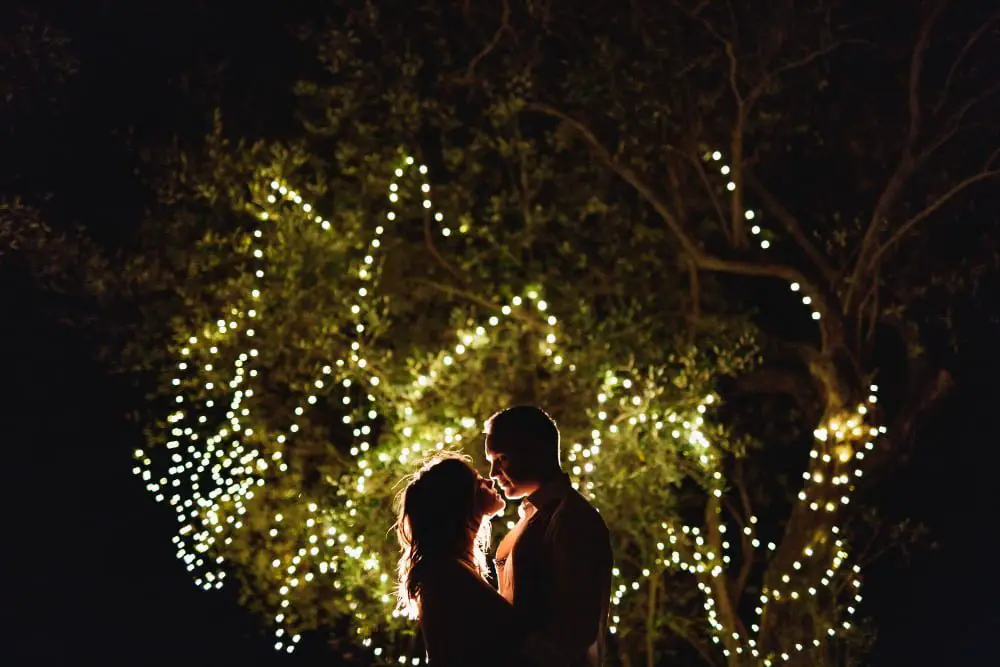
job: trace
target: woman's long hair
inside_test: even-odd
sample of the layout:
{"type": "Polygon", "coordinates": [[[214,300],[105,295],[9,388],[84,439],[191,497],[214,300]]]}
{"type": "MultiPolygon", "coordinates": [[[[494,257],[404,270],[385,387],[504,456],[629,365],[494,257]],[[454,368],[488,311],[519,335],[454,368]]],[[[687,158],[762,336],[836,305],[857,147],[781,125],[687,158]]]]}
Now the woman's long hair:
{"type": "Polygon", "coordinates": [[[414,620],[419,617],[419,598],[422,572],[429,562],[451,559],[469,560],[469,543],[472,541],[471,564],[486,578],[488,570],[487,555],[490,538],[490,522],[486,516],[476,516],[476,495],[480,481],[469,456],[456,452],[437,452],[416,471],[405,479],[406,484],[396,497],[397,520],[394,526],[401,549],[397,569],[398,583],[396,612],[414,620]]]}

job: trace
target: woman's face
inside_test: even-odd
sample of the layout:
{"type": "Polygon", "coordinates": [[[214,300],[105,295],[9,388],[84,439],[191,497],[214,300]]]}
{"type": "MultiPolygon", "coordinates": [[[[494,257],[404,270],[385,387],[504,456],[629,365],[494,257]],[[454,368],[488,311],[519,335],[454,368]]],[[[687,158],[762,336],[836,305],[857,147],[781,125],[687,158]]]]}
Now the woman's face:
{"type": "Polygon", "coordinates": [[[496,490],[493,485],[492,481],[483,477],[477,473],[477,484],[474,502],[474,512],[476,516],[490,518],[498,514],[504,510],[506,503],[496,490]]]}

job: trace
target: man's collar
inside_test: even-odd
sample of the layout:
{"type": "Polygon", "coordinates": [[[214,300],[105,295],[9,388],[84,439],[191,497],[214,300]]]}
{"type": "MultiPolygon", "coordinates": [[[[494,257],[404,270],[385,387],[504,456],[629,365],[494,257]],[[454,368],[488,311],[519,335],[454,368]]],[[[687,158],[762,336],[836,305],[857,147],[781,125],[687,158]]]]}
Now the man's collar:
{"type": "Polygon", "coordinates": [[[557,476],[547,482],[523,501],[531,505],[537,510],[554,501],[560,500],[564,497],[571,487],[570,479],[568,474],[564,472],[560,472],[557,476]]]}

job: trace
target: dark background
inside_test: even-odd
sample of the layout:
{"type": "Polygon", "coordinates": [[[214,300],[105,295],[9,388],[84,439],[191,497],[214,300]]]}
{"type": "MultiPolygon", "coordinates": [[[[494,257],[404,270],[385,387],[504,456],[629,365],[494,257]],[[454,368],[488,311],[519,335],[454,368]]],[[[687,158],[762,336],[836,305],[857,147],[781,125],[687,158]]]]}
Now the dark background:
{"type": "MultiPolygon", "coordinates": [[[[143,398],[126,378],[107,376],[80,335],[56,322],[52,314],[70,303],[36,289],[16,262],[0,262],[0,440],[2,457],[2,621],[0,663],[9,665],[132,664],[140,665],[337,664],[321,638],[307,636],[294,656],[276,655],[257,621],[238,605],[232,591],[206,593],[194,587],[173,554],[171,516],[154,503],[131,472],[131,450],[142,445],[141,432],[124,415],[143,398]]],[[[295,131],[290,85],[315,65],[310,53],[280,26],[316,19],[310,3],[273,4],[268,11],[228,2],[131,3],[110,1],[42,6],[34,15],[68,32],[80,70],[59,92],[58,108],[16,110],[12,130],[3,136],[3,189],[35,196],[56,192],[46,210],[53,225],[85,224],[105,244],[126,238],[152,197],[135,173],[137,147],[179,134],[197,139],[208,127],[215,104],[227,109],[227,123],[237,134],[278,136],[295,131]]],[[[939,548],[915,553],[909,565],[896,557],[867,571],[863,613],[873,615],[880,631],[873,665],[996,664],[994,638],[1000,634],[995,549],[1000,492],[994,478],[1000,468],[1000,395],[998,342],[983,336],[962,348],[950,362],[957,389],[927,420],[909,461],[876,491],[882,505],[927,523],[939,548]]],[[[5,22],[21,20],[20,8],[10,6],[0,14],[5,22]]]]}

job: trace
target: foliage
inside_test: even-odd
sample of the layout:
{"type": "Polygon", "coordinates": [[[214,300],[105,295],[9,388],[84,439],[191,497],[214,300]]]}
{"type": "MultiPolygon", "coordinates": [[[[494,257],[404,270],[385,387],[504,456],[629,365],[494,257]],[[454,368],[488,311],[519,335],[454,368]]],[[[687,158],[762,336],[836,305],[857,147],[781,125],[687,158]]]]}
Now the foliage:
{"type": "MultiPolygon", "coordinates": [[[[388,498],[419,443],[477,448],[475,424],[499,405],[535,400],[557,415],[573,466],[599,451],[597,468],[575,476],[607,515],[616,538],[618,654],[623,663],[694,653],[709,664],[788,659],[811,665],[852,663],[871,635],[840,622],[855,598],[840,589],[857,581],[847,563],[865,562],[871,523],[847,503],[862,456],[891,463],[948,379],[926,352],[941,327],[936,307],[954,294],[974,295],[995,258],[995,247],[966,239],[991,238],[988,181],[996,175],[995,83],[981,63],[996,21],[971,3],[956,10],[788,2],[767,8],[738,3],[593,2],[582,8],[546,3],[336,3],[329,26],[302,29],[303,41],[317,47],[324,74],[296,85],[304,134],[298,145],[228,140],[219,115],[203,154],[173,150],[164,162],[176,169],[157,184],[161,199],[122,271],[101,270],[97,290],[122,321],[138,321],[112,349],[123,368],[165,376],[150,407],[159,414],[176,414],[175,391],[187,405],[212,400],[222,405],[181,410],[195,425],[151,425],[151,446],[183,440],[188,450],[142,452],[137,469],[169,503],[173,481],[209,504],[179,508],[191,531],[177,536],[180,554],[209,588],[227,571],[241,577],[249,605],[269,615],[280,632],[335,625],[347,615],[359,636],[407,653],[402,623],[382,623],[385,565],[391,562],[388,498]],[[405,159],[407,151],[428,168],[434,208],[423,209],[419,175],[405,159]],[[884,413],[867,396],[880,368],[893,400],[884,413]],[[939,218],[960,215],[982,230],[959,238],[939,218]],[[891,436],[866,449],[868,426],[887,422],[891,436]],[[152,457],[168,458],[168,484],[153,476],[152,457]],[[386,222],[385,192],[398,184],[393,223],[386,222]],[[211,451],[219,462],[199,464],[194,488],[185,470],[211,451]],[[747,317],[765,306],[772,314],[757,333],[747,317]],[[488,346],[475,331],[504,315],[488,346]],[[794,282],[809,309],[788,301],[787,284],[794,282]],[[379,224],[387,229],[375,254],[368,242],[379,224]],[[200,443],[223,428],[242,437],[200,443]],[[773,592],[792,589],[803,597],[778,602],[773,592]],[[843,641],[827,641],[827,628],[846,628],[843,641]],[[706,396],[726,398],[720,412],[702,403],[706,396]],[[316,398],[304,415],[295,414],[302,396],[316,398]],[[904,359],[890,374],[884,370],[892,353],[904,359]],[[724,564],[698,571],[710,553],[724,564]],[[756,342],[764,343],[768,363],[759,366],[756,342]],[[685,428],[660,427],[673,414],[685,428]],[[663,568],[674,557],[685,573],[663,568]],[[635,390],[614,394],[626,378],[635,390]]],[[[889,529],[888,545],[907,539],[889,529]]]]}
{"type": "MultiPolygon", "coordinates": [[[[192,436],[244,431],[243,447],[223,460],[223,469],[241,463],[223,483],[210,472],[179,494],[173,487],[182,467],[170,465],[167,476],[149,486],[160,498],[180,505],[181,517],[207,529],[230,517],[243,526],[211,549],[235,565],[250,605],[264,612],[279,606],[278,631],[328,625],[349,612],[361,637],[380,637],[388,630],[413,631],[398,622],[384,626],[391,581],[383,576],[396,548],[386,529],[393,519],[387,499],[421,447],[462,445],[478,455],[478,423],[499,406],[526,401],[543,403],[558,417],[567,447],[567,464],[586,462],[582,442],[602,442],[590,432],[613,415],[597,414],[597,394],[612,377],[630,377],[642,388],[610,428],[599,468],[605,475],[575,470],[580,482],[597,497],[620,532],[622,574],[638,578],[656,551],[655,527],[675,511],[672,490],[681,482],[683,458],[690,454],[674,437],[633,432],[654,415],[693,415],[719,374],[737,374],[756,358],[746,323],[719,321],[692,342],[686,330],[670,334],[658,313],[594,295],[581,303],[541,302],[548,284],[564,284],[564,270],[554,261],[530,283],[509,264],[494,268],[469,261],[470,247],[490,248],[502,226],[462,227],[446,237],[434,214],[406,196],[419,191],[412,178],[399,178],[401,198],[371,264],[361,262],[365,221],[385,221],[384,192],[365,198],[365,181],[383,178],[386,166],[343,187],[338,206],[308,205],[299,192],[280,185],[294,160],[278,159],[255,172],[246,196],[228,199],[209,187],[198,197],[170,199],[177,222],[160,227],[175,234],[158,264],[139,253],[123,276],[148,290],[171,284],[178,293],[171,350],[185,372],[170,371],[158,404],[167,410],[177,391],[184,403],[230,405],[230,411],[206,409],[192,431],[182,429],[195,415],[183,408],[148,432],[151,442],[176,450],[192,436]],[[211,210],[218,221],[229,217],[215,207],[225,201],[246,221],[264,217],[260,234],[236,227],[226,235],[215,228],[185,244],[182,236],[211,210]],[[242,477],[249,485],[204,513],[186,514],[208,476],[224,490],[242,477]],[[434,260],[477,276],[457,290],[441,289],[434,260]],[[347,556],[307,553],[329,530],[346,541],[347,556]],[[230,369],[252,365],[254,396],[241,400],[230,369]],[[275,576],[275,561],[290,572],[337,573],[290,593],[298,576],[275,576]],[[357,297],[365,266],[379,275],[362,300],[357,297]],[[427,262],[416,261],[431,225],[435,239],[427,262]],[[514,305],[512,311],[487,295],[491,289],[514,305]],[[306,414],[296,410],[304,395],[313,397],[306,414]],[[354,317],[365,323],[364,336],[355,336],[354,317]],[[248,321],[255,326],[251,337],[238,336],[248,321]],[[267,460],[283,474],[267,478],[267,460]],[[295,436],[278,425],[295,423],[295,436]],[[615,338],[629,335],[628,346],[615,338]]],[[[178,535],[179,553],[207,588],[222,577],[198,551],[207,534],[196,528],[178,535]]],[[[716,447],[728,447],[726,429],[705,427],[716,447]]],[[[139,337],[125,358],[142,356],[151,340],[139,337]]],[[[618,256],[611,254],[598,268],[614,275],[618,256]]],[[[504,244],[496,253],[504,263],[515,251],[504,244]]],[[[208,183],[231,183],[212,168],[208,183]]],[[[153,369],[163,362],[148,353],[141,358],[153,369]]],[[[667,615],[678,597],[660,600],[667,615]]],[[[208,439],[213,452],[220,438],[208,439]]],[[[588,445],[586,458],[599,451],[588,445]]]]}

